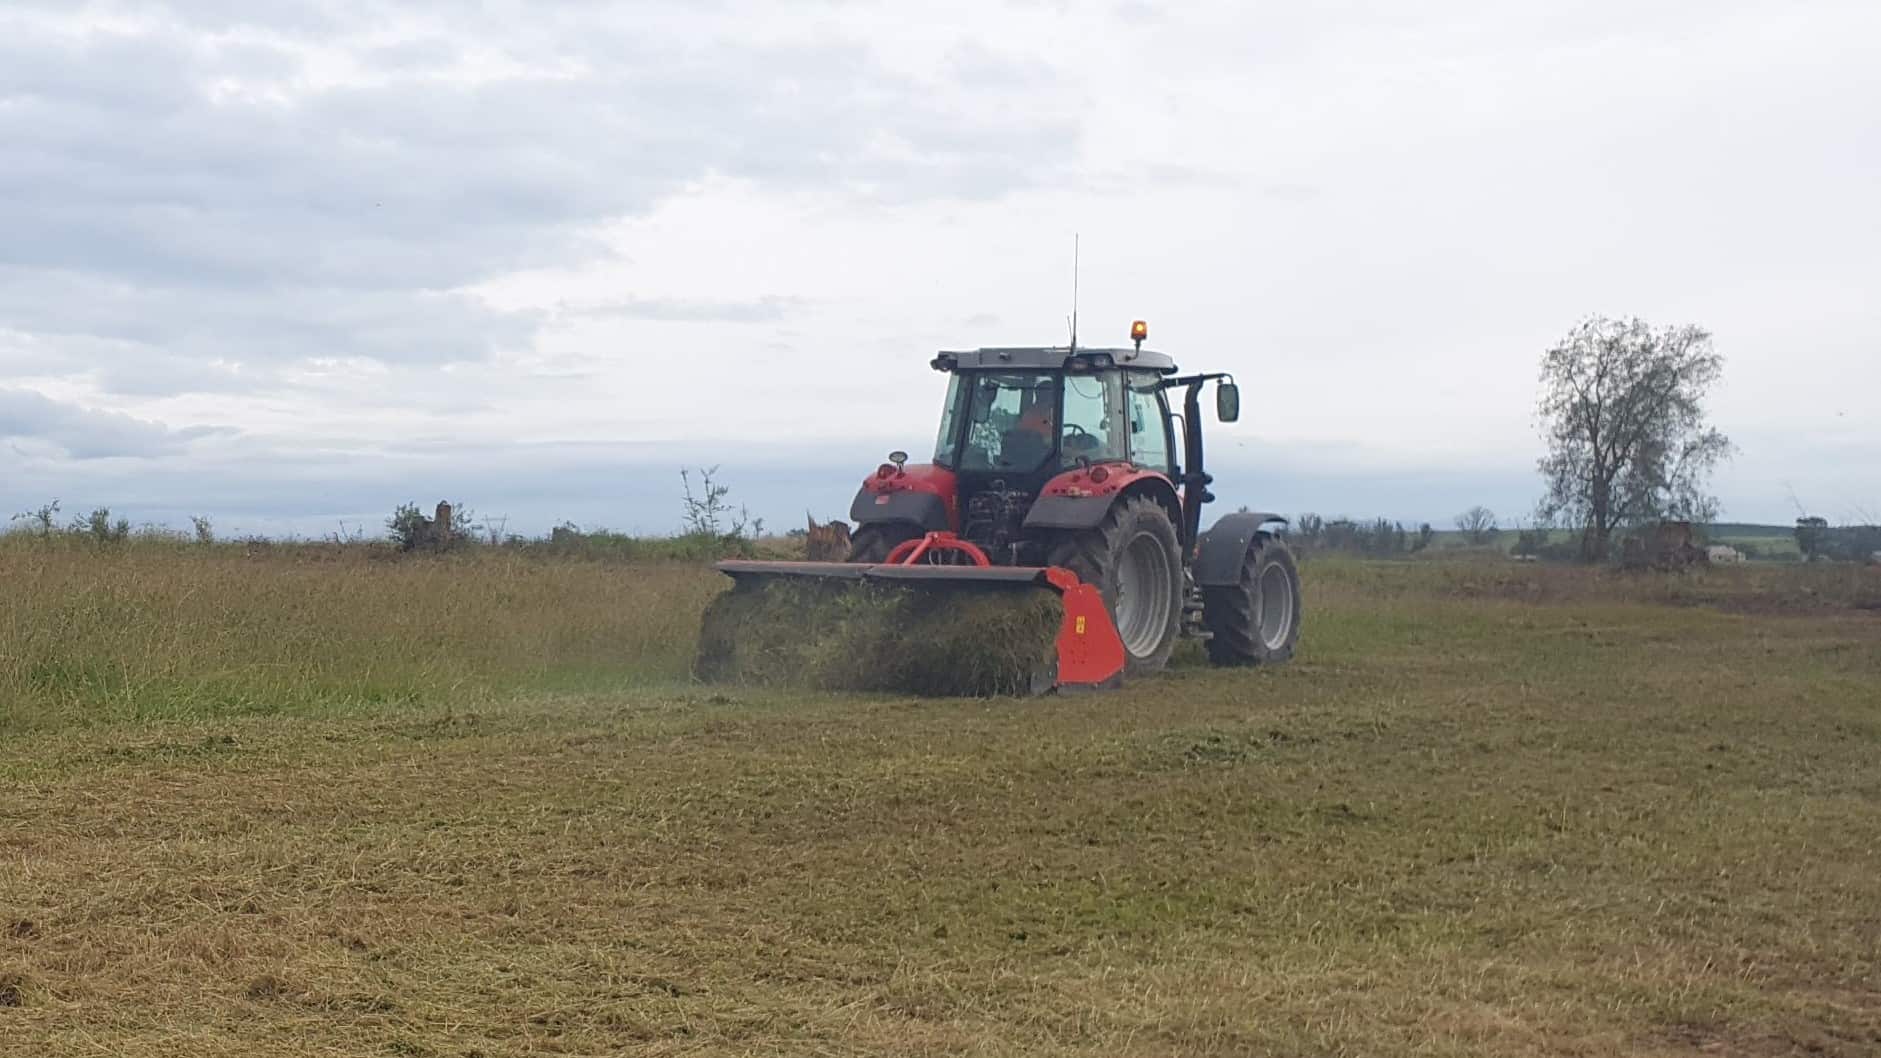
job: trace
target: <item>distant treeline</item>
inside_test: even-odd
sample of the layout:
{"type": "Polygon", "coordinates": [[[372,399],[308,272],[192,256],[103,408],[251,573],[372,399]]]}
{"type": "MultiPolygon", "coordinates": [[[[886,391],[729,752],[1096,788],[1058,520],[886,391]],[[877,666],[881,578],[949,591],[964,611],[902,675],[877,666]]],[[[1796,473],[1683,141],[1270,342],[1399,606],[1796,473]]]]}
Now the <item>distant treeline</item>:
{"type": "MultiPolygon", "coordinates": [[[[1479,506],[1456,516],[1456,532],[1439,532],[1426,522],[1413,527],[1387,518],[1326,517],[1308,512],[1294,517],[1287,532],[1301,552],[1333,552],[1378,557],[1414,555],[1435,548],[1446,550],[1463,547],[1503,550],[1518,557],[1571,561],[1582,557],[1577,530],[1539,526],[1505,530],[1497,525],[1493,513],[1479,506]]],[[[1735,524],[1697,525],[1692,528],[1695,543],[1727,543],[1740,557],[1784,561],[1874,562],[1881,553],[1881,525],[1832,525],[1819,517],[1802,517],[1793,527],[1735,524]],[[1792,534],[1796,550],[1788,548],[1792,534]]],[[[1613,538],[1615,554],[1626,536],[1649,531],[1653,523],[1623,530],[1613,538]]]]}
{"type": "Polygon", "coordinates": [[[401,552],[446,552],[477,547],[627,561],[654,559],[699,560],[752,556],[760,551],[764,535],[764,522],[730,500],[729,489],[716,480],[717,468],[681,471],[681,523],[676,533],[639,535],[561,523],[547,537],[529,537],[507,531],[507,517],[483,517],[461,503],[439,502],[428,516],[416,503],[402,503],[383,521],[383,533],[369,532],[367,523],[342,521],[334,531],[313,539],[219,534],[208,515],[193,516],[188,532],[150,523],[138,526],[104,506],[79,515],[68,515],[56,499],[0,523],[0,535],[14,540],[109,547],[131,543],[155,545],[238,546],[251,550],[359,548],[401,552]]]}
{"type": "Polygon", "coordinates": [[[1382,518],[1366,521],[1342,517],[1327,519],[1315,513],[1303,513],[1293,520],[1290,531],[1294,541],[1305,549],[1335,551],[1378,556],[1416,553],[1428,549],[1437,531],[1427,522],[1408,529],[1403,523],[1382,518]]]}
{"type": "Polygon", "coordinates": [[[1798,519],[1795,531],[1797,546],[1808,561],[1872,561],[1876,555],[1881,554],[1881,526],[1867,525],[1831,526],[1826,519],[1818,517],[1804,517],[1798,519]]]}

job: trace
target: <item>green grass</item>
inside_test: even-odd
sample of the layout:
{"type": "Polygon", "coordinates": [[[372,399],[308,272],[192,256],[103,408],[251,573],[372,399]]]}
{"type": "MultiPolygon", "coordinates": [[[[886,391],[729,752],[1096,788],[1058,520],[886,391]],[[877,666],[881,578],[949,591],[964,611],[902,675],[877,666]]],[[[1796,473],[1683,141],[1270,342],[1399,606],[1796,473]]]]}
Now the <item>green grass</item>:
{"type": "Polygon", "coordinates": [[[1786,538],[1793,541],[1796,528],[1794,524],[1784,525],[1770,525],[1750,523],[1714,523],[1707,528],[1710,536],[1749,539],[1771,539],[1786,538]]]}
{"type": "Polygon", "coordinates": [[[1802,561],[1803,554],[1793,534],[1780,535],[1755,533],[1720,535],[1714,529],[1714,535],[1709,539],[1712,543],[1729,545],[1738,549],[1753,561],[1802,561]]]}
{"type": "Polygon", "coordinates": [[[486,550],[446,556],[401,556],[372,547],[207,547],[141,541],[101,548],[79,540],[0,537],[0,730],[106,721],[483,701],[522,690],[603,688],[686,677],[699,611],[724,579],[695,563],[625,563],[486,550]]]}
{"type": "MultiPolygon", "coordinates": [[[[38,1055],[1005,1054],[1088,1055],[1869,1055],[1881,1050],[1881,616],[1863,609],[1874,581],[1838,587],[1797,566],[1659,579],[1479,563],[1320,562],[1306,565],[1307,631],[1296,663],[1267,672],[1216,672],[1185,651],[1177,670],[1113,693],[1020,700],[923,699],[692,687],[676,679],[684,620],[645,615],[699,609],[719,579],[703,570],[365,564],[326,571],[379,610],[370,636],[317,623],[355,618],[294,563],[189,571],[204,586],[186,603],[140,566],[95,583],[167,604],[198,634],[238,626],[203,617],[227,609],[270,630],[218,654],[177,638],[181,658],[299,658],[328,637],[390,665],[402,652],[410,701],[295,697],[278,713],[148,713],[75,695],[0,746],[0,1052],[38,1055]],[[483,693],[456,699],[423,676],[432,652],[480,661],[483,693]],[[472,580],[452,633],[417,638],[411,620],[472,580]],[[606,672],[621,690],[545,691],[562,667],[606,672]],[[260,599],[312,623],[295,639],[260,599]],[[526,667],[520,642],[550,651],[526,667]]],[[[101,666],[149,652],[147,624],[72,620],[101,666]]]]}

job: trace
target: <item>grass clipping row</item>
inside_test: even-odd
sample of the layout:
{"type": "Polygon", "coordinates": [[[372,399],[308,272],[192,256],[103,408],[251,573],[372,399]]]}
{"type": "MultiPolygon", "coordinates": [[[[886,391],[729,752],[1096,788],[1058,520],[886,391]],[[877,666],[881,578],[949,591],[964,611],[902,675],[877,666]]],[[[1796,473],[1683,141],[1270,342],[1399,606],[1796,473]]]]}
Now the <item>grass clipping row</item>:
{"type": "Polygon", "coordinates": [[[914,588],[847,581],[777,578],[742,582],[710,603],[703,616],[696,673],[707,681],[824,689],[974,697],[1036,693],[1049,688],[1055,675],[1056,637],[1062,618],[1062,602],[1051,589],[955,585],[914,588]]]}

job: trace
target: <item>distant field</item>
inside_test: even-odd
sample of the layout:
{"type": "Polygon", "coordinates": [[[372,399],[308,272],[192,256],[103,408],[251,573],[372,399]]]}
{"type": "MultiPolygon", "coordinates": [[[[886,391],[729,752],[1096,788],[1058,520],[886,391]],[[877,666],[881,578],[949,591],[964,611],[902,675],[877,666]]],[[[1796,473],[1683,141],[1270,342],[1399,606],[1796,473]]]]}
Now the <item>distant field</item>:
{"type": "Polygon", "coordinates": [[[1777,538],[1794,539],[1795,525],[1766,525],[1747,523],[1716,523],[1706,529],[1711,536],[1746,539],[1777,538]]]}
{"type": "Polygon", "coordinates": [[[1741,551],[1751,560],[1801,561],[1803,556],[1794,536],[1736,535],[1715,535],[1710,538],[1711,542],[1733,546],[1741,551]]]}
{"type": "Polygon", "coordinates": [[[1187,651],[1177,672],[1109,694],[1017,701],[879,699],[693,687],[683,679],[693,622],[720,578],[697,565],[522,561],[499,555],[384,563],[352,554],[126,551],[110,558],[14,548],[0,562],[0,1055],[974,1054],[979,1055],[1874,1055],[1881,1044],[1881,571],[1773,565],[1662,579],[1498,562],[1308,563],[1308,629],[1296,664],[1265,673],[1212,671],[1187,651]]]}
{"type": "MultiPolygon", "coordinates": [[[[1799,561],[1802,556],[1794,535],[1794,527],[1737,523],[1718,523],[1703,530],[1708,543],[1727,544],[1738,548],[1754,561],[1799,561]]],[[[1438,552],[1474,548],[1484,548],[1508,552],[1516,545],[1519,534],[1515,529],[1503,529],[1486,545],[1472,545],[1466,534],[1453,530],[1439,530],[1433,535],[1432,546],[1438,552]]],[[[1552,544],[1571,544],[1576,538],[1576,534],[1566,530],[1551,530],[1546,538],[1552,544]]]]}

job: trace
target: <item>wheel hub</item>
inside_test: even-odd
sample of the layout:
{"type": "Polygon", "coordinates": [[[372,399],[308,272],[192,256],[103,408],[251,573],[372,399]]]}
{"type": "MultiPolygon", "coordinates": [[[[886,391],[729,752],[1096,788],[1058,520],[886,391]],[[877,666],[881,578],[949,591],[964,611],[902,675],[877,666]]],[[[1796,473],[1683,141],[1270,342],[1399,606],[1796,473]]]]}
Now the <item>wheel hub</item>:
{"type": "Polygon", "coordinates": [[[1115,600],[1116,624],[1126,649],[1132,656],[1144,657],[1153,653],[1162,642],[1175,601],[1168,589],[1172,579],[1168,556],[1156,537],[1148,533],[1138,533],[1125,547],[1118,567],[1115,600]]]}
{"type": "Polygon", "coordinates": [[[1260,612],[1258,616],[1258,632],[1265,647],[1271,651],[1283,649],[1293,625],[1295,600],[1292,583],[1284,568],[1277,563],[1266,565],[1259,578],[1260,612]]]}

